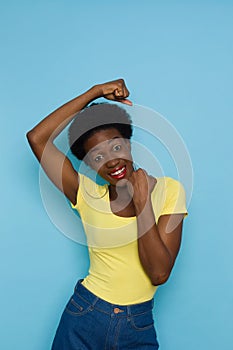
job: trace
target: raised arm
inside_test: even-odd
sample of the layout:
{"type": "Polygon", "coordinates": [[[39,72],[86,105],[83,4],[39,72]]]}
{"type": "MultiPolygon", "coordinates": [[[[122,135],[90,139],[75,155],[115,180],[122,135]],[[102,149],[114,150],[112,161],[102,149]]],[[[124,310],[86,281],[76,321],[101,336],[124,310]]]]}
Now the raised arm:
{"type": "Polygon", "coordinates": [[[73,204],[76,204],[76,200],[78,188],[78,174],[67,157],[55,146],[53,141],[74,117],[76,114],[92,101],[100,97],[104,97],[110,100],[119,101],[123,103],[130,104],[132,103],[125,98],[129,96],[129,93],[122,78],[114,81],[94,86],[84,93],[63,105],[45,118],[26,134],[28,141],[33,152],[51,181],[59,188],[73,204]]]}

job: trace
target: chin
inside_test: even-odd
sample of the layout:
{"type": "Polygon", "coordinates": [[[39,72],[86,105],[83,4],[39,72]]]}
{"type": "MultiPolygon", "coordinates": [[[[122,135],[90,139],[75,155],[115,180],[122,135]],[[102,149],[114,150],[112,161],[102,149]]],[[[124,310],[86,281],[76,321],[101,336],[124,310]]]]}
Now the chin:
{"type": "Polygon", "coordinates": [[[124,178],[119,180],[118,180],[115,185],[115,186],[119,187],[123,187],[127,186],[128,180],[129,179],[124,178]]]}

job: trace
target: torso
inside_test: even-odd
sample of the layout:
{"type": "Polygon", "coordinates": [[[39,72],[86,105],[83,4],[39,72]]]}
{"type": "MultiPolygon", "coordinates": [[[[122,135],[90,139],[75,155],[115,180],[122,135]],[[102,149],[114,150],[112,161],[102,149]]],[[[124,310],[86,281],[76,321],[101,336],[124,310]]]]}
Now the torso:
{"type": "Polygon", "coordinates": [[[115,201],[110,201],[110,205],[112,213],[115,215],[122,217],[134,217],[135,215],[135,210],[134,205],[132,199],[129,204],[124,205],[123,203],[117,203],[116,199],[115,201]]]}

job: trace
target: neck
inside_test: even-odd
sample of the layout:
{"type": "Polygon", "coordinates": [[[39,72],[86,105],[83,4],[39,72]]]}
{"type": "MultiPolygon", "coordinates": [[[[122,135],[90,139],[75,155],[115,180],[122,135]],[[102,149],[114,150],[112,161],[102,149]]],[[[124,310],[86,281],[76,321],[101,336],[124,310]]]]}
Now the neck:
{"type": "Polygon", "coordinates": [[[109,188],[109,196],[111,201],[120,201],[122,202],[127,201],[127,202],[132,199],[132,198],[128,190],[127,186],[116,186],[110,185],[109,188]]]}

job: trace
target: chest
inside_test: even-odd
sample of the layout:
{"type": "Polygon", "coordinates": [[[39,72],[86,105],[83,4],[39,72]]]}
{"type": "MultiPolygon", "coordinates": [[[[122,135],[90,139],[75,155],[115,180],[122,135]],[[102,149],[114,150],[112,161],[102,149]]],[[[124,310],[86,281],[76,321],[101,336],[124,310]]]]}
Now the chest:
{"type": "Polygon", "coordinates": [[[134,217],[136,216],[135,209],[135,208],[131,199],[131,201],[122,201],[112,200],[114,201],[110,201],[110,207],[113,214],[120,217],[126,217],[124,218],[134,217]]]}

